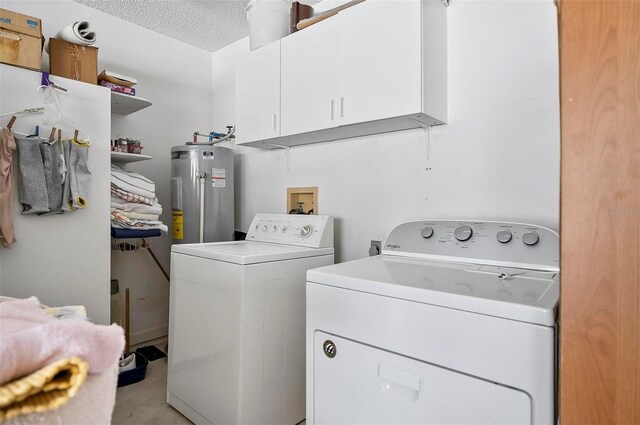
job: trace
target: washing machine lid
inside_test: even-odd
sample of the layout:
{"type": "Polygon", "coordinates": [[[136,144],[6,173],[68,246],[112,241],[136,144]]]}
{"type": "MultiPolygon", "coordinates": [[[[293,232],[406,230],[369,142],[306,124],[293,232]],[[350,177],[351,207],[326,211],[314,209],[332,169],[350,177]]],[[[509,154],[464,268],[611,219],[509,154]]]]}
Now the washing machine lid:
{"type": "Polygon", "coordinates": [[[178,253],[192,256],[244,265],[296,259],[327,255],[333,255],[335,249],[331,248],[311,248],[278,244],[248,241],[235,241],[231,242],[223,242],[196,244],[172,245],[172,253],[178,253]]]}
{"type": "Polygon", "coordinates": [[[319,268],[308,271],[307,280],[312,283],[321,284],[465,311],[547,326],[554,326],[556,310],[559,298],[559,277],[557,272],[510,268],[477,264],[445,262],[381,255],[319,268]]]}

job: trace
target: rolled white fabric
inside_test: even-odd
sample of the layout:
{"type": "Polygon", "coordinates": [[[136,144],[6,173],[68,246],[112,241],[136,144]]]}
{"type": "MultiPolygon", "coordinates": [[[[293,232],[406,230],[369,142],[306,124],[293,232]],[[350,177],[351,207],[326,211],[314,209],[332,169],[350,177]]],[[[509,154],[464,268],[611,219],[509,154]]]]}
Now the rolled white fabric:
{"type": "Polygon", "coordinates": [[[90,30],[90,23],[86,21],[79,21],[71,24],[59,31],[56,37],[71,43],[82,45],[93,45],[97,40],[96,33],[90,30]]]}
{"type": "MultiPolygon", "coordinates": [[[[90,23],[86,21],[79,21],[69,25],[58,32],[55,38],[64,40],[70,43],[88,46],[94,44],[97,40],[96,32],[90,31],[90,23]]],[[[49,48],[49,40],[46,40],[44,48],[47,53],[50,53],[49,48]]],[[[48,69],[48,63],[47,66],[42,69],[48,69]]]]}

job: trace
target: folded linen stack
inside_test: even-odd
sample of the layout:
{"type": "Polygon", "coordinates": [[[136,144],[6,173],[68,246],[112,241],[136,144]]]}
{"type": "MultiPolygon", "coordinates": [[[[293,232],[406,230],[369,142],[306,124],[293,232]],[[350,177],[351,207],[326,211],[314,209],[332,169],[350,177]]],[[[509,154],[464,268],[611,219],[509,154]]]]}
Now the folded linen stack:
{"type": "Polygon", "coordinates": [[[139,174],[128,170],[124,170],[112,164],[111,169],[111,218],[112,236],[117,238],[136,237],[146,237],[159,236],[160,231],[167,232],[169,228],[160,221],[159,217],[162,213],[162,208],[156,197],[154,182],[139,174]]]}

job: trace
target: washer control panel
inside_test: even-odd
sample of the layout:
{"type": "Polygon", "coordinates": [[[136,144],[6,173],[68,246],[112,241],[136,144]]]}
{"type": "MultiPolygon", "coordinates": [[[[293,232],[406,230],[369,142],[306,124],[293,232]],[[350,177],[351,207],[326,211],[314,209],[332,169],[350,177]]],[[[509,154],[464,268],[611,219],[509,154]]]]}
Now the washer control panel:
{"type": "Polygon", "coordinates": [[[383,254],[409,257],[443,259],[454,261],[550,270],[559,270],[559,237],[555,231],[539,225],[505,222],[427,220],[405,223],[396,227],[389,235],[383,246],[383,254]]]}
{"type": "Polygon", "coordinates": [[[254,218],[247,234],[246,240],[319,248],[324,247],[333,247],[333,217],[318,215],[299,215],[277,214],[258,214],[254,218]]]}

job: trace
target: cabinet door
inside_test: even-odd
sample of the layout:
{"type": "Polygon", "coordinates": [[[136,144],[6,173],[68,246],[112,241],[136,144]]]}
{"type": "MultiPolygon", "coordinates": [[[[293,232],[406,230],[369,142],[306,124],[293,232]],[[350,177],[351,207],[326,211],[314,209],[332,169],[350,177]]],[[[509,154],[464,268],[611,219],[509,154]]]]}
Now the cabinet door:
{"type": "Polygon", "coordinates": [[[280,136],[280,41],[276,41],[252,52],[238,64],[236,76],[236,112],[237,144],[274,138],[280,136]]]}
{"type": "Polygon", "coordinates": [[[340,97],[338,101],[339,117],[342,125],[369,121],[421,112],[422,74],[421,41],[421,0],[368,0],[339,13],[339,87],[340,97]]]}
{"type": "Polygon", "coordinates": [[[338,20],[335,16],[282,39],[282,135],[290,135],[338,126],[338,53],[338,20]]]}

